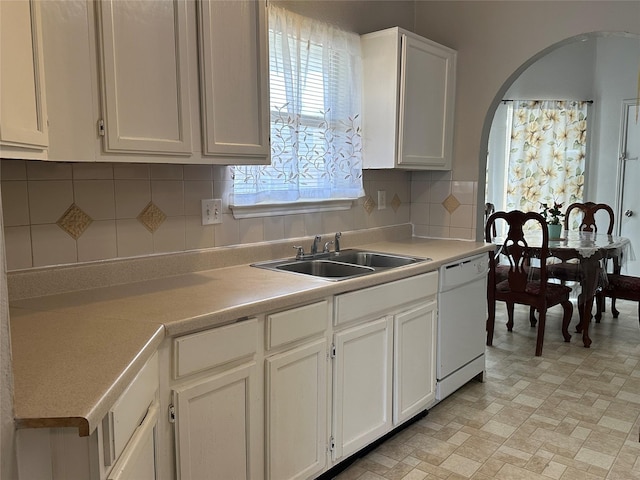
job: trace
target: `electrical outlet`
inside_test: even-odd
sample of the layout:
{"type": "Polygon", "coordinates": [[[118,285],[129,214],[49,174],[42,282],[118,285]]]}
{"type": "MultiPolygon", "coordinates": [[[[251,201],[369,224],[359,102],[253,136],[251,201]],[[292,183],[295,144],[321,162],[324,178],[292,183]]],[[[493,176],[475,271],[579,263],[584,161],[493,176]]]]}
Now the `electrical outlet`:
{"type": "Polygon", "coordinates": [[[222,223],[222,204],[221,199],[202,199],[202,225],[218,224],[222,223]]]}
{"type": "Polygon", "coordinates": [[[386,209],[386,191],[382,190],[377,191],[378,199],[377,206],[378,210],[382,210],[386,209]]]}

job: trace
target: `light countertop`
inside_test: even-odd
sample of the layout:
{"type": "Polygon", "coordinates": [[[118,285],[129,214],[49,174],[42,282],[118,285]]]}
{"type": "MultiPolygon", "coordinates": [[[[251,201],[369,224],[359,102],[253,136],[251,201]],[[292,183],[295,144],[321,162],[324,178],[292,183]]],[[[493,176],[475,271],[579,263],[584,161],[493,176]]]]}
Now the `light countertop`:
{"type": "Polygon", "coordinates": [[[90,435],[144,363],[157,349],[165,337],[176,336],[232,322],[243,318],[314,301],[321,298],[435,270],[445,263],[471,255],[489,251],[492,247],[483,243],[463,241],[408,238],[351,246],[375,251],[431,258],[431,260],[366,276],[335,282],[284,272],[275,272],[242,264],[132,283],[10,301],[16,424],[18,428],[51,427],[78,427],[80,435],[90,435]]]}

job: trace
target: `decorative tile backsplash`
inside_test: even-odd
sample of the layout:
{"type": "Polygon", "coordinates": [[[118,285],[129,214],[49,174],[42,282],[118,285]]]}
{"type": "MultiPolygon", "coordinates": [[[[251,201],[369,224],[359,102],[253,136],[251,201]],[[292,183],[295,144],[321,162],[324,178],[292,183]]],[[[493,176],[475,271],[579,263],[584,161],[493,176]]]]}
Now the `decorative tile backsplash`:
{"type": "Polygon", "coordinates": [[[366,212],[369,214],[375,209],[376,205],[376,204],[371,195],[366,195],[365,199],[364,200],[363,206],[366,212]]]}
{"type": "Polygon", "coordinates": [[[414,225],[414,232],[415,236],[462,239],[471,240],[475,239],[477,181],[453,181],[451,172],[413,172],[411,182],[411,221],[414,225]]]}
{"type": "Polygon", "coordinates": [[[402,203],[402,202],[398,195],[396,194],[394,194],[390,204],[394,211],[395,213],[399,209],[402,203]]]}
{"type": "Polygon", "coordinates": [[[77,240],[80,237],[93,221],[94,220],[74,203],[67,210],[56,223],[60,228],[66,232],[73,238],[77,240]]]}
{"type": "Polygon", "coordinates": [[[151,201],[142,211],[137,217],[137,220],[143,225],[152,233],[153,233],[160,227],[167,217],[162,210],[155,205],[151,201]]]}
{"type": "MultiPolygon", "coordinates": [[[[34,161],[0,160],[0,172],[7,264],[9,270],[101,260],[293,238],[414,222],[422,230],[421,216],[413,203],[415,184],[409,171],[364,171],[363,178],[366,196],[355,202],[350,210],[305,214],[295,214],[260,218],[234,219],[226,201],[232,182],[228,167],[203,165],[64,163],[34,161]],[[223,224],[201,226],[201,201],[205,198],[223,198],[223,224]],[[380,189],[386,192],[390,208],[378,210],[375,200],[380,189]],[[418,214],[418,222],[412,219],[413,214],[418,214]]],[[[427,183],[420,185],[427,190],[432,187],[427,183]]]]}
{"type": "Polygon", "coordinates": [[[443,207],[451,214],[460,206],[460,201],[452,194],[451,194],[447,196],[447,197],[442,203],[443,207]]]}

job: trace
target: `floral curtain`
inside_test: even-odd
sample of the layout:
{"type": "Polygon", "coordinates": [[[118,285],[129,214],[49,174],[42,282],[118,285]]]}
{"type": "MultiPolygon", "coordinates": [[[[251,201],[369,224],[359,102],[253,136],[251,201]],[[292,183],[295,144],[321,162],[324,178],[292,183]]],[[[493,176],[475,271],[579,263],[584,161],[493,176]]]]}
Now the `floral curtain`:
{"type": "Polygon", "coordinates": [[[582,201],[587,140],[587,103],[578,101],[515,101],[513,108],[512,129],[509,152],[506,193],[506,208],[541,212],[541,203],[553,204],[558,203],[563,205],[563,212],[570,203],[582,201]]]}
{"type": "Polygon", "coordinates": [[[253,205],[259,203],[275,203],[332,199],[358,198],[364,194],[362,183],[362,142],[360,129],[361,65],[360,41],[358,35],[340,30],[330,25],[295,14],[281,8],[269,5],[270,98],[271,108],[271,166],[234,166],[234,187],[231,203],[235,205],[253,205]]]}

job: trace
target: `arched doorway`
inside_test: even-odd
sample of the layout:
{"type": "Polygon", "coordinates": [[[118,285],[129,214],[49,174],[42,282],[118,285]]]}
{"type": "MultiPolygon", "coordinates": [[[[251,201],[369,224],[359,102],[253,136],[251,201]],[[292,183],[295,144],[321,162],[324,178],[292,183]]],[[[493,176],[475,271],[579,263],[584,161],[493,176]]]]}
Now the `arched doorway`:
{"type": "MultiPolygon", "coordinates": [[[[638,66],[640,47],[640,36],[626,33],[594,33],[575,36],[553,45],[535,55],[520,67],[507,79],[494,98],[485,118],[482,135],[479,179],[486,179],[487,165],[491,166],[491,154],[495,147],[490,144],[491,133],[495,126],[496,115],[503,99],[516,96],[522,99],[594,99],[594,104],[591,110],[592,125],[586,171],[585,198],[604,202],[612,205],[616,204],[616,189],[622,101],[637,96],[638,66]]],[[[485,205],[487,190],[485,182],[479,181],[478,196],[478,205],[485,205]]],[[[483,239],[483,213],[479,207],[477,238],[483,239]]]]}

